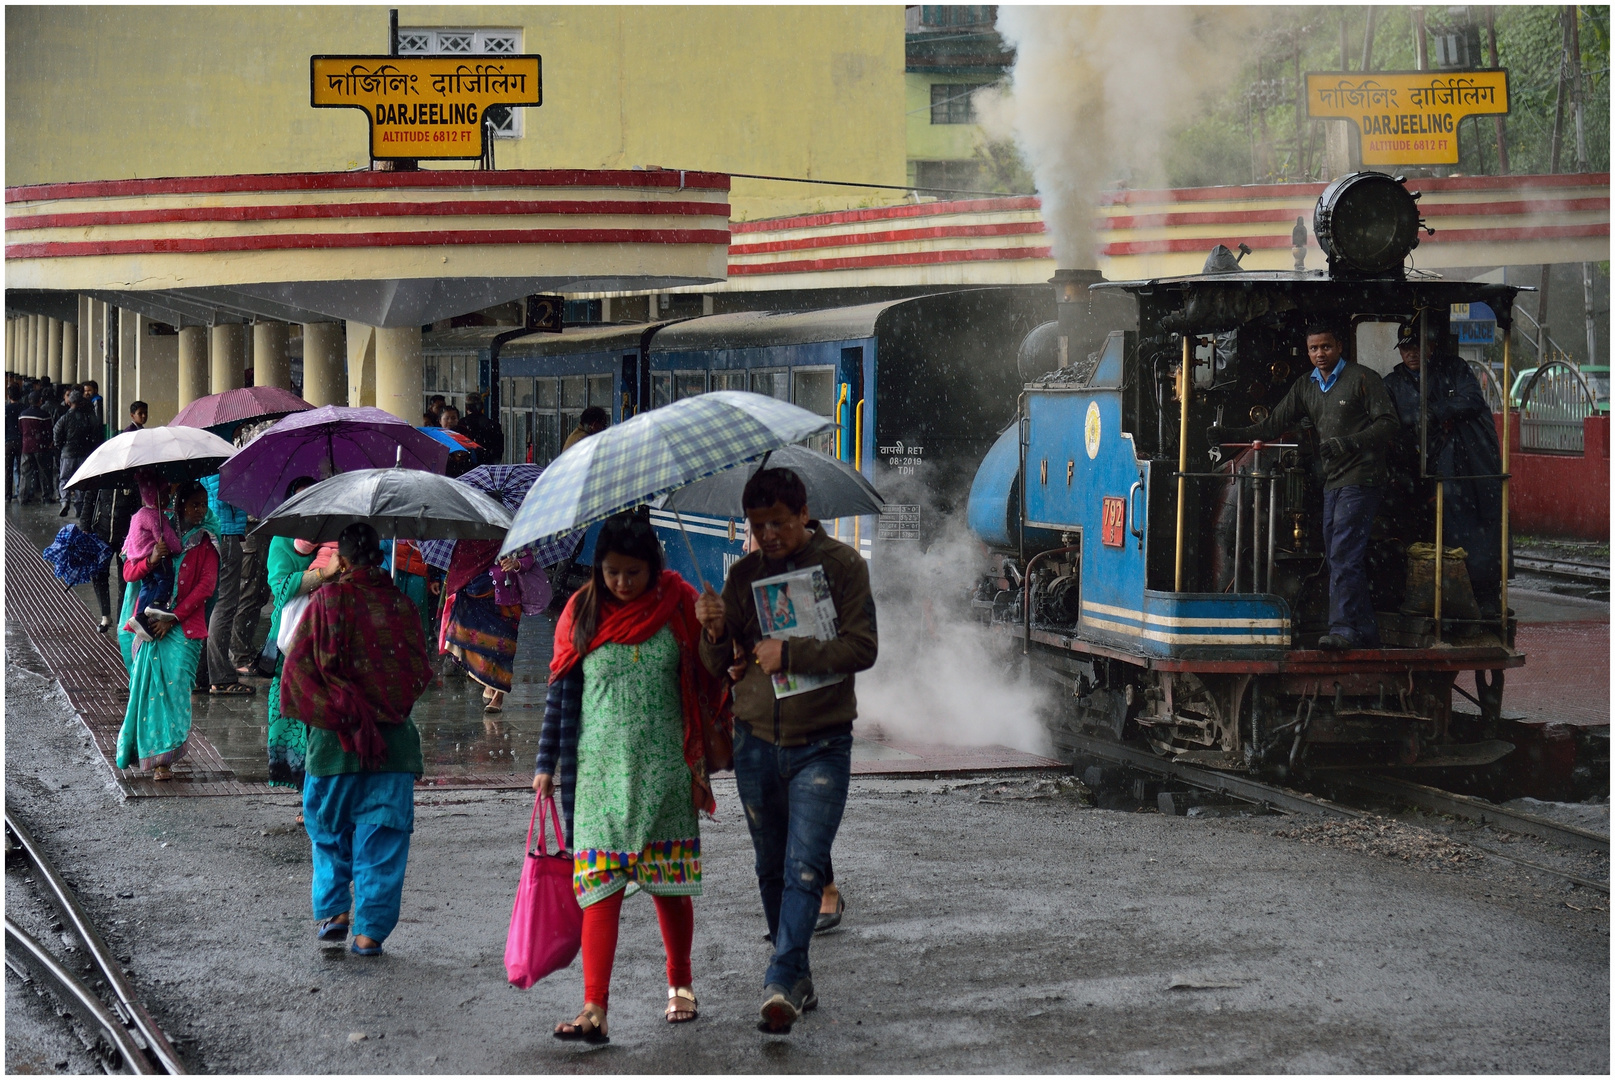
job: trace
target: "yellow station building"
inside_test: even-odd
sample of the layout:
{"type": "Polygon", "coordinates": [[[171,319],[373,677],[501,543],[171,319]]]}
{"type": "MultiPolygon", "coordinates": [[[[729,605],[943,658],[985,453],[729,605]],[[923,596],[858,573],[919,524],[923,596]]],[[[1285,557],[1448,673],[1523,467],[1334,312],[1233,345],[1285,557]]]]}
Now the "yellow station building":
{"type": "Polygon", "coordinates": [[[542,57],[542,105],[496,112],[491,173],[482,161],[422,161],[417,172],[373,168],[365,112],[311,107],[311,56],[382,56],[394,48],[386,7],[218,6],[11,6],[6,9],[7,369],[99,380],[110,401],[149,400],[155,424],[198,396],[240,385],[249,365],[257,382],[286,380],[286,341],[302,339],[305,396],[316,403],[375,403],[413,421],[418,417],[421,326],[542,292],[613,294],[724,280],[730,223],[893,204],[903,192],[751,179],[755,176],[906,184],[904,9],[860,6],[427,6],[398,8],[396,55],[490,59],[506,53],[542,57]]]}

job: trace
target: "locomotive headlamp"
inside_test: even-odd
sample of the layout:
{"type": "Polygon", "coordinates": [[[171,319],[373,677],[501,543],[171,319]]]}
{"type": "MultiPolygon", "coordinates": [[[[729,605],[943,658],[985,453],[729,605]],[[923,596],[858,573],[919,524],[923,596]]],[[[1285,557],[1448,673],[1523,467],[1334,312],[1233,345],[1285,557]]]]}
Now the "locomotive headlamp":
{"type": "Polygon", "coordinates": [[[1402,179],[1375,172],[1358,172],[1335,179],[1321,194],[1315,211],[1314,231],[1329,263],[1330,272],[1352,275],[1381,275],[1399,272],[1406,257],[1419,243],[1418,230],[1423,224],[1415,201],[1419,196],[1407,191],[1402,179]]]}

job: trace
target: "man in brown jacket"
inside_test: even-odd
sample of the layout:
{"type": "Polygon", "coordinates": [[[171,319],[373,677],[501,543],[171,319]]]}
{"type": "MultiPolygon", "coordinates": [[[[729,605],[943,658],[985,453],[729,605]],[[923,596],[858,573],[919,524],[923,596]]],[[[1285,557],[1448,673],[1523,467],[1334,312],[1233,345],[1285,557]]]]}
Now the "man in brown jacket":
{"type": "MultiPolygon", "coordinates": [[[[849,791],[853,720],[856,716],[855,673],[873,667],[877,653],[876,615],[866,563],[855,550],[830,538],[808,512],[803,481],[788,469],[763,469],[748,481],[741,501],[759,549],[731,566],[721,598],[708,588],[696,604],[704,628],[701,659],[713,674],[724,672],[740,655],[745,673],[734,686],[735,735],[734,754],[737,785],[754,845],[759,888],[775,950],[765,978],[760,1030],[786,1034],[802,1013],[817,1006],[808,957],[834,840],[849,791]],[[831,641],[802,636],[783,640],[764,636],[753,595],[754,581],[816,566],[822,567],[836,616],[836,635],[831,641]],[[842,676],[833,683],[782,698],[776,696],[772,675],[842,676]]],[[[811,613],[799,608],[798,620],[811,626],[811,613]]]]}

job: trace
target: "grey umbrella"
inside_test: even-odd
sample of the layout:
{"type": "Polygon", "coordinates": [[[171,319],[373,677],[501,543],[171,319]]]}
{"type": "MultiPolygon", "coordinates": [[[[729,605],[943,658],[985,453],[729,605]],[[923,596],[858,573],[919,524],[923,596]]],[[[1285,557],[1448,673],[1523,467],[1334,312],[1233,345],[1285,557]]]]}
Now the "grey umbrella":
{"type": "Polygon", "coordinates": [[[500,502],[479,491],[441,475],[416,469],[393,468],[359,470],[343,473],[313,485],[283,502],[253,531],[271,535],[290,536],[317,542],[336,540],[344,528],[356,522],[370,523],[384,539],[502,539],[511,525],[511,515],[500,502]]]}
{"type": "Polygon", "coordinates": [[[884,499],[864,476],[850,465],[824,453],[799,445],[790,445],[774,451],[757,462],[720,473],[678,489],[664,498],[661,508],[670,511],[734,518],[743,517],[742,492],[752,475],[762,468],[788,468],[802,479],[806,488],[808,510],[816,518],[827,519],[882,513],[884,499]]]}

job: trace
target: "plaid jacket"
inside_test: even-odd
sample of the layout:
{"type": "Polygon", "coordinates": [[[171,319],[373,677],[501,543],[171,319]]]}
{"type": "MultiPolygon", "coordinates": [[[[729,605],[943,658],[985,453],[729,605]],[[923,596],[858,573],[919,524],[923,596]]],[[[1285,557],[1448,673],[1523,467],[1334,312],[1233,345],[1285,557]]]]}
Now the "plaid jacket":
{"type": "Polygon", "coordinates": [[[584,681],[582,664],[576,664],[561,679],[549,681],[544,717],[535,764],[535,773],[545,773],[552,776],[559,794],[565,844],[570,851],[573,828],[578,742],[584,681]]]}

